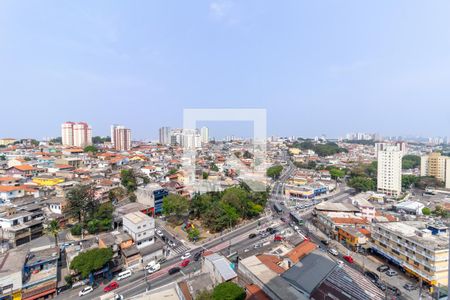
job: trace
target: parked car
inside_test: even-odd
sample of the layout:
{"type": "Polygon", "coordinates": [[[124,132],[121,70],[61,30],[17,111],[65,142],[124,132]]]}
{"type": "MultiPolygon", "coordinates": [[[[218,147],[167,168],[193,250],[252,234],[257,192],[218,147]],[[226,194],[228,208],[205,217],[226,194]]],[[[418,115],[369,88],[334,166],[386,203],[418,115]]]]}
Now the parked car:
{"type": "Polygon", "coordinates": [[[147,270],[151,269],[156,263],[155,261],[150,261],[146,266],[144,269],[147,270]]]}
{"type": "Polygon", "coordinates": [[[258,243],[260,244],[255,244],[254,246],[254,250],[255,249],[262,247],[262,244],[258,243]]]}
{"type": "Polygon", "coordinates": [[[418,288],[417,286],[409,283],[407,283],[403,286],[406,290],[410,291],[414,290],[418,288]]]}
{"type": "Polygon", "coordinates": [[[396,287],[388,285],[387,288],[391,293],[392,294],[393,294],[397,296],[401,296],[401,291],[396,287]]]}
{"type": "Polygon", "coordinates": [[[130,277],[132,274],[131,270],[127,270],[118,274],[117,280],[120,280],[130,277]]]}
{"type": "Polygon", "coordinates": [[[328,252],[333,255],[336,256],[340,255],[339,254],[337,250],[333,248],[329,248],[331,249],[328,249],[328,252]]]}
{"type": "Polygon", "coordinates": [[[163,232],[160,230],[156,230],[156,234],[160,237],[164,236],[163,232]]]}
{"type": "Polygon", "coordinates": [[[81,291],[80,289],[79,296],[80,297],[84,296],[92,292],[93,290],[94,289],[90,286],[86,286],[88,287],[84,287],[81,291]]]}
{"type": "Polygon", "coordinates": [[[154,265],[149,269],[148,268],[148,273],[151,274],[159,270],[160,270],[161,266],[159,263],[157,263],[154,265]]]}
{"type": "Polygon", "coordinates": [[[275,235],[274,237],[274,241],[282,241],[283,240],[282,236],[278,235],[275,235]]]}
{"type": "Polygon", "coordinates": [[[181,259],[184,260],[191,257],[191,256],[190,252],[186,252],[185,254],[181,256],[181,259]]]}
{"type": "Polygon", "coordinates": [[[321,240],[321,242],[325,245],[329,245],[330,243],[330,241],[328,240],[321,240]]]}
{"type": "Polygon", "coordinates": [[[386,289],[386,285],[382,282],[379,280],[375,282],[374,283],[377,287],[383,291],[387,290],[386,289]]]}
{"type": "Polygon", "coordinates": [[[391,269],[390,269],[386,271],[385,274],[391,277],[394,276],[398,275],[399,274],[395,271],[391,269]]]}
{"type": "Polygon", "coordinates": [[[115,281],[112,282],[105,287],[104,287],[103,291],[105,292],[109,292],[119,287],[119,284],[115,281]]]}
{"type": "Polygon", "coordinates": [[[188,259],[184,259],[186,260],[183,260],[180,266],[183,267],[183,268],[188,266],[190,262],[190,260],[188,259]]]}
{"type": "Polygon", "coordinates": [[[179,267],[176,267],[169,269],[168,274],[171,275],[172,275],[180,271],[181,269],[179,267]]]}
{"type": "Polygon", "coordinates": [[[379,280],[379,276],[375,273],[370,271],[366,271],[365,273],[364,271],[364,275],[370,279],[371,281],[375,283],[376,282],[379,280]]]}
{"type": "Polygon", "coordinates": [[[354,263],[354,261],[352,257],[353,256],[346,255],[342,257],[349,263],[354,263]]]}
{"type": "Polygon", "coordinates": [[[270,232],[274,229],[272,227],[268,227],[266,230],[266,232],[270,232]]]}
{"type": "Polygon", "coordinates": [[[176,247],[176,243],[174,241],[170,240],[169,239],[168,244],[169,246],[173,248],[176,247]]]}
{"type": "Polygon", "coordinates": [[[160,264],[161,264],[167,261],[167,258],[163,257],[161,258],[156,262],[160,264]]]}
{"type": "Polygon", "coordinates": [[[194,254],[194,261],[198,261],[201,257],[202,256],[202,252],[198,252],[194,254]]]}
{"type": "Polygon", "coordinates": [[[377,270],[377,271],[382,272],[384,272],[390,269],[389,266],[385,265],[382,265],[378,267],[377,270]]]}
{"type": "Polygon", "coordinates": [[[255,233],[251,233],[250,235],[249,233],[249,238],[252,239],[256,237],[257,235],[255,233]]]}

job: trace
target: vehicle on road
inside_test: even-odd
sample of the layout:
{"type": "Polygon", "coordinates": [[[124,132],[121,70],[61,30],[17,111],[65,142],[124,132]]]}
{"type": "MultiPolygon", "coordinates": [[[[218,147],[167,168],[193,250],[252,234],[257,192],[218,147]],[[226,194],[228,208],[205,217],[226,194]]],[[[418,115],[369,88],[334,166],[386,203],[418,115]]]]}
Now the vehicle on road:
{"type": "Polygon", "coordinates": [[[252,239],[256,237],[257,235],[255,233],[251,233],[250,235],[249,233],[249,238],[252,239]]]}
{"type": "Polygon", "coordinates": [[[328,240],[321,240],[321,242],[325,245],[329,245],[330,243],[330,241],[328,240]]]}
{"type": "Polygon", "coordinates": [[[380,281],[382,280],[378,280],[375,282],[374,283],[380,290],[385,291],[386,289],[386,285],[382,282],[380,281]]]}
{"type": "Polygon", "coordinates": [[[115,281],[112,282],[105,287],[104,287],[103,291],[105,292],[109,292],[113,290],[118,288],[119,286],[119,284],[115,281]]]}
{"type": "Polygon", "coordinates": [[[345,266],[344,265],[344,262],[340,260],[338,262],[338,266],[341,267],[345,266]]]}
{"type": "Polygon", "coordinates": [[[185,259],[185,261],[184,259],[180,265],[182,268],[183,266],[183,268],[188,266],[190,262],[190,260],[189,259],[185,259]]]}
{"type": "Polygon", "coordinates": [[[275,235],[274,237],[274,241],[282,241],[283,239],[283,237],[279,235],[275,235]]]}
{"type": "Polygon", "coordinates": [[[167,258],[163,257],[161,258],[156,262],[160,264],[161,264],[167,261],[167,258]]]}
{"type": "Polygon", "coordinates": [[[155,261],[150,261],[146,266],[144,269],[147,270],[151,269],[156,263],[155,261]]]}
{"type": "Polygon", "coordinates": [[[377,270],[377,271],[382,272],[384,272],[390,269],[389,266],[385,265],[382,265],[378,267],[377,270]]]}
{"type": "Polygon", "coordinates": [[[401,291],[396,287],[388,285],[387,288],[391,293],[392,294],[393,294],[397,296],[401,296],[401,291]]]}
{"type": "Polygon", "coordinates": [[[343,258],[349,263],[354,263],[354,261],[352,257],[353,256],[347,255],[343,256],[343,258]]]}
{"type": "Polygon", "coordinates": [[[405,289],[409,291],[410,291],[414,290],[418,288],[417,286],[409,283],[407,283],[402,287],[405,289]]]}
{"type": "Polygon", "coordinates": [[[169,246],[173,248],[176,247],[176,243],[174,241],[170,240],[169,239],[168,244],[169,246]]]}
{"type": "Polygon", "coordinates": [[[132,274],[131,270],[127,270],[118,274],[117,280],[122,280],[131,276],[132,274]]]}
{"type": "Polygon", "coordinates": [[[398,275],[399,274],[395,271],[391,269],[390,269],[386,271],[385,274],[391,277],[398,275]]]}
{"type": "Polygon", "coordinates": [[[266,232],[270,232],[274,229],[272,227],[268,227],[266,230],[266,232]]]}
{"type": "Polygon", "coordinates": [[[88,287],[84,287],[81,291],[80,289],[79,296],[80,297],[84,296],[86,295],[92,292],[93,292],[94,289],[90,286],[86,286],[88,287]]]}
{"type": "Polygon", "coordinates": [[[181,269],[179,267],[176,267],[169,269],[168,274],[171,275],[172,275],[179,272],[181,269]]]}
{"type": "Polygon", "coordinates": [[[273,207],[274,209],[277,213],[281,213],[283,210],[281,206],[277,203],[274,203],[273,207]]]}
{"type": "Polygon", "coordinates": [[[160,237],[164,236],[163,232],[160,230],[156,230],[156,234],[160,237]]]}
{"type": "Polygon", "coordinates": [[[147,270],[149,275],[150,274],[151,274],[159,270],[160,270],[161,266],[159,263],[156,263],[156,264],[151,267],[151,268],[147,270]]]}
{"type": "Polygon", "coordinates": [[[244,253],[246,253],[250,251],[250,249],[246,248],[245,250],[244,248],[244,253]]]}
{"type": "Polygon", "coordinates": [[[366,271],[365,273],[364,271],[364,275],[370,279],[373,283],[377,282],[379,280],[379,276],[375,273],[370,271],[366,271]]]}
{"type": "Polygon", "coordinates": [[[201,257],[202,253],[201,251],[196,253],[195,252],[193,259],[194,257],[194,261],[198,261],[201,257]]]}
{"type": "Polygon", "coordinates": [[[260,244],[255,244],[254,246],[254,250],[255,249],[262,247],[262,244],[258,243],[260,244]]]}
{"type": "Polygon", "coordinates": [[[191,257],[191,253],[189,252],[187,252],[185,253],[181,256],[182,261],[183,260],[184,260],[191,257]]]}
{"type": "Polygon", "coordinates": [[[337,250],[333,248],[329,248],[328,251],[329,253],[335,256],[338,256],[339,254],[337,250]]]}

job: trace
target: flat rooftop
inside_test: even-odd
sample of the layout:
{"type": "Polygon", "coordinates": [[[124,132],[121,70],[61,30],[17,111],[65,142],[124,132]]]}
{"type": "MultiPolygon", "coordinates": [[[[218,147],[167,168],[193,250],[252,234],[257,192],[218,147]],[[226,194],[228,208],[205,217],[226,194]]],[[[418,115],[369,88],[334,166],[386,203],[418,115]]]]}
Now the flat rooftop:
{"type": "Polygon", "coordinates": [[[125,218],[132,222],[132,223],[137,224],[144,222],[151,222],[151,220],[152,218],[139,211],[137,212],[132,212],[127,214],[122,217],[125,218]]]}

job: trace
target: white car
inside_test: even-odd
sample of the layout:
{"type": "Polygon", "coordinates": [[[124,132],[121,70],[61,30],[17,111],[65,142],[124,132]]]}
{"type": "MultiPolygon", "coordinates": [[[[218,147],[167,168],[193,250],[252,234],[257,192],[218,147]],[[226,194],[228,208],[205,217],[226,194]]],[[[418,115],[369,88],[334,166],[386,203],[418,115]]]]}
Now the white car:
{"type": "Polygon", "coordinates": [[[174,248],[175,246],[176,248],[176,243],[174,241],[170,240],[168,243],[170,247],[174,248]]]}
{"type": "Polygon", "coordinates": [[[80,289],[79,296],[80,297],[86,295],[92,292],[93,290],[94,289],[90,286],[88,286],[86,287],[81,290],[80,289]]]}
{"type": "Polygon", "coordinates": [[[151,261],[146,265],[145,270],[148,270],[152,268],[156,263],[155,261],[151,261]]]}
{"type": "Polygon", "coordinates": [[[297,225],[294,225],[294,228],[296,231],[300,229],[297,225]]]}
{"type": "Polygon", "coordinates": [[[153,273],[160,270],[161,267],[159,263],[152,266],[152,267],[147,270],[148,274],[152,274],[153,273]]]}
{"type": "Polygon", "coordinates": [[[398,275],[399,274],[395,271],[391,269],[390,269],[386,271],[386,275],[390,276],[390,277],[398,275]]]}
{"type": "Polygon", "coordinates": [[[156,230],[156,234],[160,237],[164,236],[163,232],[160,230],[156,230]]]}
{"type": "Polygon", "coordinates": [[[189,252],[186,252],[182,257],[181,255],[181,259],[184,260],[192,256],[191,255],[189,252]]]}
{"type": "Polygon", "coordinates": [[[339,254],[337,250],[333,248],[330,248],[328,251],[329,253],[335,256],[338,256],[339,254]]]}

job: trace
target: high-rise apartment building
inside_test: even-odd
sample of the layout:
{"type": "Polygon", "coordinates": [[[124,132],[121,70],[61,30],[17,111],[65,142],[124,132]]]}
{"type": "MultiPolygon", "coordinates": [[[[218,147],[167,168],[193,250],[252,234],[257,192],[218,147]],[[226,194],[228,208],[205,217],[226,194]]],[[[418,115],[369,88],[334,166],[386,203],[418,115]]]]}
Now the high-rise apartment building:
{"type": "Polygon", "coordinates": [[[401,194],[402,163],[403,152],[399,146],[387,145],[378,151],[377,183],[377,191],[387,195],[396,197],[401,194]]]}
{"type": "Polygon", "coordinates": [[[201,137],[197,129],[183,129],[181,144],[185,149],[191,149],[200,148],[201,146],[201,137]]]}
{"type": "Polygon", "coordinates": [[[386,147],[391,146],[396,146],[401,152],[402,150],[403,155],[406,155],[407,153],[407,144],[406,142],[402,142],[390,143],[383,142],[381,143],[375,143],[375,152],[376,156],[378,156],[378,152],[384,150],[386,147]]]}
{"type": "Polygon", "coordinates": [[[159,130],[159,143],[164,145],[171,144],[171,131],[170,127],[161,127],[159,130]]]}
{"type": "Polygon", "coordinates": [[[119,151],[127,151],[131,149],[131,130],[121,125],[112,125],[111,128],[111,141],[113,145],[114,148],[119,151]]]}
{"type": "Polygon", "coordinates": [[[428,155],[421,156],[421,167],[420,171],[422,176],[432,176],[441,181],[445,183],[445,188],[450,188],[450,157],[444,156],[437,152],[433,152],[428,155]]]}
{"type": "Polygon", "coordinates": [[[209,142],[209,128],[207,127],[203,127],[200,129],[201,143],[205,144],[209,142]]]}
{"type": "Polygon", "coordinates": [[[384,257],[392,263],[403,269],[409,274],[420,279],[431,286],[444,285],[448,284],[448,274],[449,244],[448,229],[444,224],[434,223],[429,224],[418,221],[410,221],[406,222],[375,223],[372,225],[371,236],[373,242],[371,246],[372,250],[384,257]]]}
{"type": "Polygon", "coordinates": [[[87,123],[83,122],[66,122],[61,125],[61,129],[62,143],[65,146],[69,146],[84,147],[92,144],[92,129],[87,123]]]}

